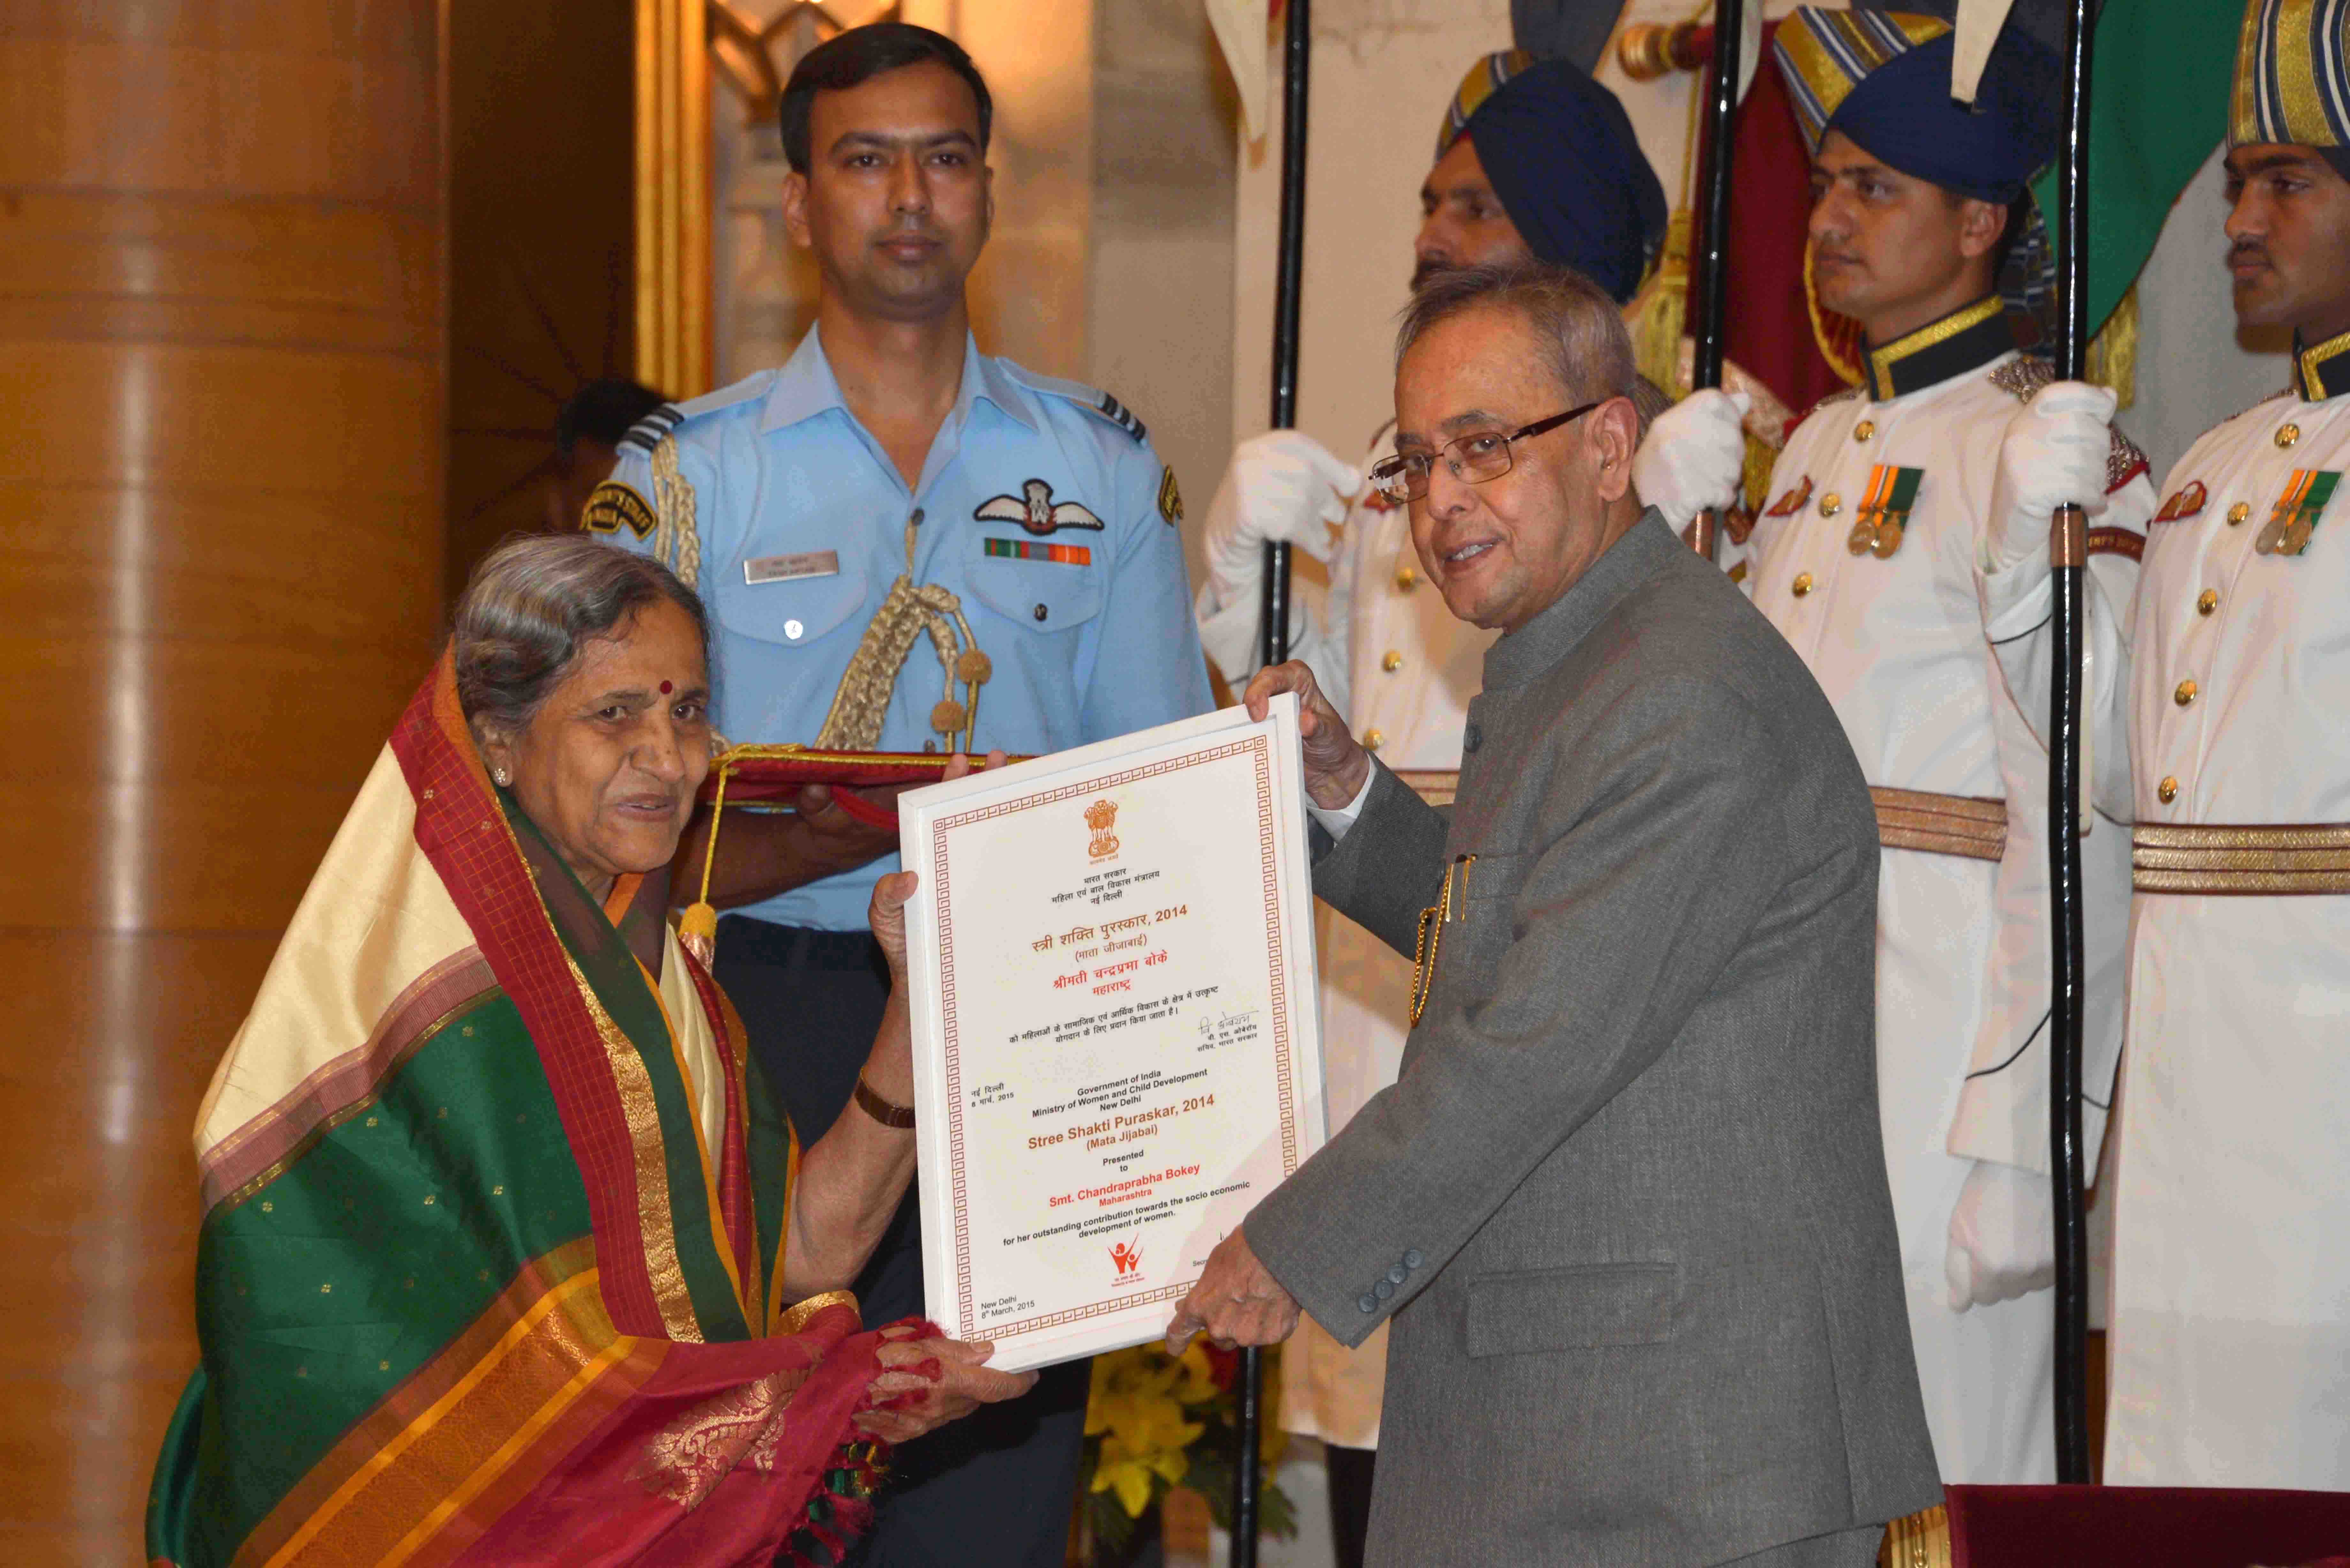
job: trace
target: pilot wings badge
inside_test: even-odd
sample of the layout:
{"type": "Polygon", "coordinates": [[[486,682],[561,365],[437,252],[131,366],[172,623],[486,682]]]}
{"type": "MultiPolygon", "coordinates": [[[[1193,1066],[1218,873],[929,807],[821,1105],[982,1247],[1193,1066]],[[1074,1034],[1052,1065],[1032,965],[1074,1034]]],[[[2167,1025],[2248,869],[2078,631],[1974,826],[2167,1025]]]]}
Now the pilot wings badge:
{"type": "Polygon", "coordinates": [[[974,517],[980,520],[1018,524],[1033,535],[1049,535],[1062,528],[1105,530],[1104,521],[1082,504],[1073,502],[1054,503],[1051,485],[1044,480],[1034,478],[1024,481],[1022,496],[1002,495],[985,501],[975,509],[974,517]]]}

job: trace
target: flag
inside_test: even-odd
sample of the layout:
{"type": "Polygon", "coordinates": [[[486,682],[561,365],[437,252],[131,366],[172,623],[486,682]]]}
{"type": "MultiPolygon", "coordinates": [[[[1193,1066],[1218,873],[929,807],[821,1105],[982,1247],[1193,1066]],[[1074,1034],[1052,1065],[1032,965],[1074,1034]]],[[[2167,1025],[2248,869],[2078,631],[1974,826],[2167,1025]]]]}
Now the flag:
{"type": "MultiPolygon", "coordinates": [[[[2181,5],[2174,0],[2106,0],[2095,33],[2092,56],[2087,225],[2088,324],[2093,335],[2104,327],[2144,266],[2178,195],[2224,137],[2241,8],[2210,0],[2181,5]]],[[[2057,211],[2056,169],[2051,167],[2033,187],[2044,213],[2057,211]]]]}
{"type": "MultiPolygon", "coordinates": [[[[1796,416],[1808,411],[1820,399],[1859,380],[1856,358],[1849,371],[1839,371],[1824,354],[1810,310],[1790,310],[1788,302],[1812,299],[1805,275],[1810,206],[1811,156],[1780,72],[1765,69],[1757,75],[1739,113],[1733,134],[1733,180],[1729,229],[1733,247],[1724,344],[1726,355],[1772,389],[1796,416]]],[[[1823,310],[1820,327],[1838,328],[1848,350],[1857,327],[1823,310]]],[[[1774,22],[1758,41],[1757,59],[1767,57],[1779,24],[1774,22]]]]}

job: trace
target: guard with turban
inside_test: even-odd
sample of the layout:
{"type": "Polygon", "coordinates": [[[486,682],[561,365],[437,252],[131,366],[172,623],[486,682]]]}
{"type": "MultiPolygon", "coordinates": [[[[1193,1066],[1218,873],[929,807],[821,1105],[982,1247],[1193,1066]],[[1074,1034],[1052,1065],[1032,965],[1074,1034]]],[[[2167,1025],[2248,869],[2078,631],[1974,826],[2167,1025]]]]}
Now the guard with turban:
{"type": "MultiPolygon", "coordinates": [[[[2008,208],[2010,223],[1995,257],[1995,281],[2019,336],[2029,345],[2043,337],[2054,318],[2055,254],[2028,183],[2054,154],[2061,82],[2054,57],[2016,27],[2002,30],[1970,106],[1950,97],[1955,38],[1949,23],[1929,16],[1872,10],[1826,11],[1805,7],[1777,30],[1773,52],[1806,141],[1816,150],[1831,133],[1864,148],[1891,170],[1965,198],[2008,208]]],[[[1855,366],[1861,377],[1874,376],[1875,366],[1824,330],[1821,346],[1833,363],[1855,366]]],[[[1815,275],[1812,280],[1816,323],[1825,286],[1815,275]]]]}
{"type": "Polygon", "coordinates": [[[2255,0],[2243,16],[2230,110],[2226,254],[2239,325],[2293,331],[2293,387],[2207,431],[2171,470],[2147,545],[2132,687],[2137,892],[2129,929],[2129,1044],[2119,1114],[2106,1481],[2350,1491],[2350,504],[2339,482],[2350,466],[2350,0],[2255,0]]]}
{"type": "Polygon", "coordinates": [[[1570,62],[1512,51],[1485,56],[1467,72],[1448,109],[1421,202],[1429,218],[1418,248],[1419,277],[1438,267],[1510,259],[1503,248],[1582,271],[1623,305],[1638,289],[1665,233],[1669,214],[1664,192],[1616,95],[1570,62]],[[1510,247],[1497,228],[1482,246],[1442,222],[1449,210],[1465,218],[1498,219],[1517,242],[1510,247]]]}
{"type": "Polygon", "coordinates": [[[1996,47],[1972,108],[1952,101],[1950,25],[1927,16],[1801,8],[1779,26],[1776,58],[1814,152],[1809,271],[1820,303],[1859,322],[1866,385],[1819,404],[1787,440],[1743,555],[1745,590],[1799,651],[1835,704],[1877,802],[1880,834],[1877,1030],[1879,1106],[1921,1389],[1945,1481],[2037,1484],[2055,1479],[2052,1419],[2054,1243],[2046,1136],[2050,987],[2046,754],[2034,728],[2047,711],[2050,516],[2064,502],[2087,506],[2093,524],[2088,618],[2102,807],[2084,848],[2090,964],[2085,1070],[2093,1159],[2119,1046],[2121,930],[2127,903],[2127,782],[2116,684],[2144,528],[2155,503],[2143,454],[2110,430],[2111,393],[2054,379],[2047,362],[2022,355],[1998,286],[2002,260],[2034,244],[2026,183],[2054,151],[2054,64],[2011,26],[1996,47]]]}
{"type": "MultiPolygon", "coordinates": [[[[1363,473],[1302,431],[1274,431],[1242,442],[1210,506],[1203,532],[1209,571],[1196,605],[1203,647],[1236,689],[1257,668],[1263,544],[1284,540],[1328,565],[1326,594],[1302,581],[1290,646],[1365,743],[1434,797],[1448,801],[1461,753],[1467,703],[1482,687],[1482,658],[1494,635],[1453,618],[1425,577],[1410,540],[1409,512],[1363,483],[1363,473]]],[[[1571,64],[1515,52],[1480,58],[1445,109],[1434,165],[1419,191],[1424,219],[1415,244],[1414,285],[1444,269],[1539,258],[1581,269],[1620,302],[1632,298],[1663,236],[1665,196],[1616,97],[1571,64]]],[[[1284,1352],[1283,1425],[1326,1443],[1338,1568],[1360,1563],[1384,1386],[1385,1330],[1352,1351],[1307,1321],[1284,1352]]],[[[1327,1099],[1333,1131],[1398,1074],[1408,1015],[1412,967],[1359,928],[1333,917],[1319,933],[1327,1099]]],[[[1731,501],[1744,461],[1737,403],[1717,392],[1706,416],[1683,432],[1673,494],[1641,493],[1679,528],[1700,506],[1731,501]]],[[[1364,467],[1391,452],[1391,421],[1375,432],[1364,467]]],[[[1644,418],[1664,407],[1665,395],[1643,382],[1644,418]]]]}

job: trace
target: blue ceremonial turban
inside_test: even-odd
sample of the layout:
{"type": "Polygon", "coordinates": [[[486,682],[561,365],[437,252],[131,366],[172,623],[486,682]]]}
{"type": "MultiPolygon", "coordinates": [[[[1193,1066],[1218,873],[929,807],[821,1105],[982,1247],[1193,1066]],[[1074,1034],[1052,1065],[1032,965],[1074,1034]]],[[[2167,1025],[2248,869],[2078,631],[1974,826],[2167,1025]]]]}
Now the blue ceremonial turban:
{"type": "Polygon", "coordinates": [[[1440,159],[1463,133],[1470,136],[1480,162],[1515,228],[1539,258],[1581,271],[1622,302],[1631,298],[1665,230],[1669,213],[1661,186],[1637,143],[1628,118],[1614,94],[1570,62],[1511,51],[1482,58],[1465,77],[1450,107],[1436,152],[1440,159]]]}
{"type": "Polygon", "coordinates": [[[2339,173],[2350,177],[2350,58],[2345,58],[2345,46],[2350,44],[2350,5],[2342,0],[2251,0],[2241,25],[2230,109],[2230,149],[2261,143],[2303,145],[2316,151],[2339,173]]]}
{"type": "Polygon", "coordinates": [[[1826,11],[1804,5],[1780,25],[1773,50],[1802,127],[1814,151],[1827,130],[1837,130],[1889,167],[1961,195],[2001,204],[2015,202],[2056,151],[2061,83],[2058,63],[2046,48],[2013,26],[2002,29],[1971,108],[1950,97],[1954,40],[1948,23],[1929,16],[1869,10],[1826,11]]]}

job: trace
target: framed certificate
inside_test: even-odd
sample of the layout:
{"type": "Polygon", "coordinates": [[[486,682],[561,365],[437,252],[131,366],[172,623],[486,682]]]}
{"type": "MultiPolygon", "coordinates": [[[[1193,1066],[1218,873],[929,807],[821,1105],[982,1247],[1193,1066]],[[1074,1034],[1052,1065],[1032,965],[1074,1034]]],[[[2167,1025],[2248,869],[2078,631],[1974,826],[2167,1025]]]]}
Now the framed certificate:
{"type": "Polygon", "coordinates": [[[1295,700],[1283,694],[1261,724],[1238,708],[905,794],[899,801],[903,863],[923,878],[909,911],[911,1017],[928,1313],[954,1337],[995,1342],[994,1366],[1021,1370],[1156,1338],[1218,1241],[1325,1138],[1311,891],[1295,700]]]}

